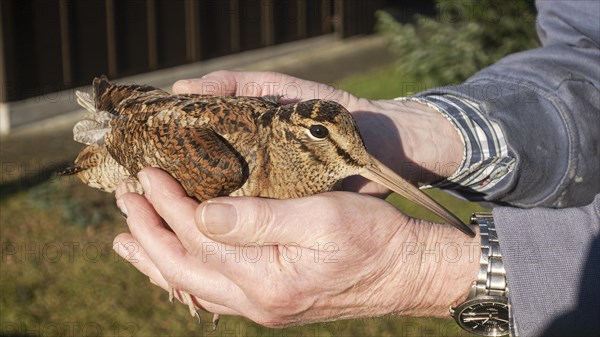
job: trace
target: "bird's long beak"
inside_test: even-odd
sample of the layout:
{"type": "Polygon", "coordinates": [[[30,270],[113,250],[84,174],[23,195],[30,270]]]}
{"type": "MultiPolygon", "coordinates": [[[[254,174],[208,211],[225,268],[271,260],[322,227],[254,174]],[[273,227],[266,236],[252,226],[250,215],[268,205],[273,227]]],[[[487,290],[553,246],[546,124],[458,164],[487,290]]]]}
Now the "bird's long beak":
{"type": "Polygon", "coordinates": [[[476,236],[471,228],[465,224],[453,214],[425,193],[398,175],[389,168],[371,156],[373,164],[365,167],[365,171],[360,174],[361,176],[384,186],[403,196],[409,200],[424,207],[460,230],[460,231],[472,237],[476,236]]]}

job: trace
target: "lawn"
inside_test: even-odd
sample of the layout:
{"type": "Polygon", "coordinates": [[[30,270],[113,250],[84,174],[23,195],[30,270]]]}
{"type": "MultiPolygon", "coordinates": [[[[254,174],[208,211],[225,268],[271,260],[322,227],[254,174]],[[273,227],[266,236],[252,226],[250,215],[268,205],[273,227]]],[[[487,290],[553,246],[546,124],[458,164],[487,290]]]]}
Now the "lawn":
{"type": "MultiPolygon", "coordinates": [[[[285,329],[266,329],[242,318],[226,317],[222,319],[220,328],[214,334],[211,330],[210,314],[202,314],[202,325],[188,315],[187,307],[180,304],[170,305],[165,292],[149,283],[147,278],[114,253],[111,248],[113,238],[118,233],[126,230],[125,222],[116,210],[112,196],[87,187],[74,178],[51,178],[24,189],[13,189],[0,197],[0,210],[2,253],[0,276],[0,335],[73,336],[258,336],[437,336],[468,336],[450,320],[391,317],[340,321],[285,329]]],[[[414,90],[410,80],[400,79],[391,69],[384,68],[371,73],[355,76],[339,82],[339,86],[363,97],[378,98],[392,98],[414,90]]],[[[464,202],[438,191],[431,191],[433,196],[465,220],[471,212],[482,209],[475,204],[464,202]]],[[[430,217],[428,213],[392,195],[389,200],[412,216],[430,217]]],[[[3,164],[11,159],[2,157],[3,164]]]]}

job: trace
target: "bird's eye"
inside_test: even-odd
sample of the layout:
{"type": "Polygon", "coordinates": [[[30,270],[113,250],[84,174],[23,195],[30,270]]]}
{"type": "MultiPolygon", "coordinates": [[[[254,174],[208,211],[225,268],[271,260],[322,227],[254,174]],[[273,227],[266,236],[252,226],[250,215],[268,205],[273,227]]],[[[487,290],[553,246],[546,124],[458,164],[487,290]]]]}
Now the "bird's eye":
{"type": "Polygon", "coordinates": [[[314,125],[310,126],[309,130],[311,135],[317,139],[323,139],[327,137],[329,133],[328,129],[325,126],[316,124],[318,125],[314,125]]]}

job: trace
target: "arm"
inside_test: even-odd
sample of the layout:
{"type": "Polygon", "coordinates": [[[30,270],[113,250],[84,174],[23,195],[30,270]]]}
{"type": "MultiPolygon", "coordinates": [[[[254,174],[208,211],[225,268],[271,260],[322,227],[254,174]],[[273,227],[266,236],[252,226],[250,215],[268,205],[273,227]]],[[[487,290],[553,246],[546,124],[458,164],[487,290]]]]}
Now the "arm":
{"type": "MultiPolygon", "coordinates": [[[[591,158],[597,158],[600,141],[600,70],[598,64],[600,57],[600,4],[596,1],[539,1],[538,29],[543,47],[511,55],[476,74],[463,84],[426,91],[417,96],[427,101],[430,97],[451,95],[471,102],[491,121],[500,127],[508,146],[507,159],[513,159],[515,163],[506,173],[494,178],[498,180],[494,186],[484,191],[484,200],[524,207],[570,207],[588,205],[599,191],[600,182],[599,178],[600,162],[591,158]]],[[[464,195],[471,198],[475,195],[463,190],[464,195]]]]}

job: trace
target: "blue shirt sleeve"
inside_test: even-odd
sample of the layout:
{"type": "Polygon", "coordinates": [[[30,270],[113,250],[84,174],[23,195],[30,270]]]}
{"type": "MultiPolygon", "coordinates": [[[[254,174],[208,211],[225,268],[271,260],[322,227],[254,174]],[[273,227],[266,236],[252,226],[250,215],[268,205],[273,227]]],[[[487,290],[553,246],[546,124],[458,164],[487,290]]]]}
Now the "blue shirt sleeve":
{"type": "MultiPolygon", "coordinates": [[[[570,207],[588,205],[600,190],[600,131],[600,39],[600,1],[538,1],[538,29],[542,47],[507,56],[495,64],[480,71],[462,84],[432,89],[418,94],[415,98],[431,102],[448,115],[457,116],[456,123],[459,127],[471,123],[498,125],[507,147],[507,154],[488,158],[496,163],[480,162],[477,157],[478,146],[472,146],[473,157],[465,162],[459,174],[467,174],[472,180],[452,179],[447,182],[459,184],[451,187],[468,199],[483,200],[520,207],[570,207]],[[460,106],[464,112],[454,112],[460,106]]],[[[468,126],[463,126],[466,145],[490,141],[487,135],[468,131],[468,126]]],[[[482,151],[480,158],[486,157],[482,151]]]]}
{"type": "Polygon", "coordinates": [[[429,95],[416,98],[408,98],[428,105],[443,114],[455,127],[461,136],[465,146],[462,163],[457,171],[451,177],[422,188],[434,187],[446,189],[453,189],[469,195],[469,199],[477,201],[483,196],[511,172],[515,162],[515,158],[509,155],[506,141],[502,130],[498,124],[492,121],[481,111],[476,103],[469,100],[451,95],[429,95]]]}

